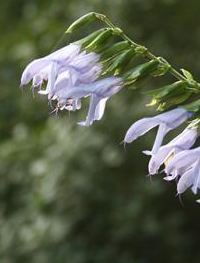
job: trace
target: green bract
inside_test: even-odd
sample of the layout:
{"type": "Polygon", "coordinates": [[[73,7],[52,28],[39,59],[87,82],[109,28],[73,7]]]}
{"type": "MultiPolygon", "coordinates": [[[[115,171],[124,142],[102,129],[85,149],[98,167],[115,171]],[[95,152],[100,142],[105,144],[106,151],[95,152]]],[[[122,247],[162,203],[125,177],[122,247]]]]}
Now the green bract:
{"type": "Polygon", "coordinates": [[[197,100],[191,103],[187,104],[181,107],[189,111],[194,112],[198,112],[200,109],[200,99],[198,100],[197,100]]]}
{"type": "Polygon", "coordinates": [[[112,35],[113,30],[111,29],[107,29],[102,32],[95,38],[94,39],[90,44],[85,47],[86,50],[89,51],[93,51],[98,48],[98,49],[107,42],[112,35]]]}
{"type": "Polygon", "coordinates": [[[184,102],[186,100],[190,97],[191,93],[192,92],[188,91],[182,94],[176,95],[178,96],[174,96],[171,98],[167,98],[164,102],[160,103],[157,109],[157,110],[162,111],[167,109],[172,106],[177,105],[184,102]]]}
{"type": "Polygon", "coordinates": [[[108,63],[108,65],[105,70],[104,73],[105,74],[113,71],[123,67],[124,65],[124,67],[129,64],[133,57],[134,57],[135,53],[133,49],[129,49],[123,52],[118,55],[114,56],[108,63]]]}
{"type": "Polygon", "coordinates": [[[135,82],[138,78],[143,77],[148,75],[157,69],[157,67],[159,63],[159,61],[155,60],[151,60],[151,61],[144,63],[130,70],[122,75],[122,77],[124,80],[124,85],[129,85],[135,82]]]}
{"type": "Polygon", "coordinates": [[[157,109],[158,110],[164,110],[168,108],[173,105],[176,105],[183,102],[191,95],[191,91],[187,89],[187,82],[185,81],[178,81],[176,82],[171,84],[163,87],[145,92],[144,93],[152,96],[152,101],[146,106],[153,106],[156,104],[160,103],[157,109]]]}
{"type": "Polygon", "coordinates": [[[82,47],[84,47],[90,44],[94,39],[98,37],[98,35],[99,35],[109,29],[107,28],[102,28],[98,30],[79,40],[76,42],[82,45],[82,47]]]}
{"type": "Polygon", "coordinates": [[[102,51],[102,55],[101,53],[102,60],[106,60],[125,50],[128,48],[130,48],[130,43],[127,41],[122,41],[120,42],[119,42],[111,46],[112,47],[104,48],[102,51]]]}
{"type": "Polygon", "coordinates": [[[83,16],[78,19],[73,23],[72,23],[66,31],[66,33],[71,33],[75,30],[81,27],[90,22],[95,20],[96,18],[95,12],[94,14],[93,12],[88,14],[87,14],[83,16]]]}

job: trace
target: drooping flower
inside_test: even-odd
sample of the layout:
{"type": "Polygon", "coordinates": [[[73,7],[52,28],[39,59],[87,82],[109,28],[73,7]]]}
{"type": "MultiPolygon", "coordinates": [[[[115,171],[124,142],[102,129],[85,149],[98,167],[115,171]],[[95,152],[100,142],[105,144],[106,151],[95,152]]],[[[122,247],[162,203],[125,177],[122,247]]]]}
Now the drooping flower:
{"type": "Polygon", "coordinates": [[[180,194],[181,194],[190,187],[191,187],[192,192],[195,194],[197,194],[198,187],[199,189],[200,187],[200,158],[198,158],[198,159],[186,172],[182,174],[177,184],[177,193],[180,194]]]}
{"type": "Polygon", "coordinates": [[[77,123],[80,125],[83,126],[88,126],[92,124],[94,120],[100,120],[103,116],[107,100],[118,92],[123,88],[123,82],[121,78],[114,77],[110,77],[99,81],[98,84],[96,81],[96,87],[92,90],[90,103],[88,113],[85,121],[77,123]]]}
{"type": "MultiPolygon", "coordinates": [[[[153,153],[149,162],[149,174],[153,175],[157,173],[160,167],[163,163],[167,164],[170,160],[172,158],[181,151],[186,150],[192,147],[196,140],[198,136],[197,126],[193,127],[189,127],[187,128],[180,134],[170,142],[167,144],[163,146],[162,145],[154,155],[153,153]]],[[[170,177],[164,179],[170,179],[171,175],[170,177]]]]}
{"type": "Polygon", "coordinates": [[[49,77],[52,70],[52,66],[56,63],[57,65],[58,63],[60,67],[64,66],[64,64],[68,64],[70,60],[71,60],[80,53],[80,45],[71,43],[73,44],[71,44],[56,51],[42,58],[36,59],[29,63],[25,69],[22,74],[21,81],[21,86],[28,84],[31,80],[32,79],[37,79],[38,80],[34,83],[38,83],[43,80],[43,76],[44,74],[48,80],[48,76],[49,77]]]}
{"type": "Polygon", "coordinates": [[[198,159],[200,155],[200,147],[197,147],[197,148],[189,150],[186,150],[182,151],[172,158],[168,164],[167,165],[165,169],[165,173],[168,175],[172,174],[175,171],[179,171],[177,170],[182,169],[186,170],[190,168],[198,159]]]}
{"type": "Polygon", "coordinates": [[[123,85],[123,82],[121,78],[115,77],[110,77],[97,81],[93,82],[89,84],[85,84],[77,86],[67,89],[62,89],[55,94],[57,101],[58,99],[58,104],[61,109],[65,109],[66,105],[67,107],[67,102],[70,100],[74,101],[79,100],[87,96],[91,96],[88,114],[87,115],[86,121],[77,123],[82,126],[88,126],[92,124],[94,120],[100,120],[102,117],[105,109],[106,103],[107,100],[112,96],[122,89],[123,85]]]}
{"type": "Polygon", "coordinates": [[[162,143],[164,136],[171,130],[175,128],[180,125],[187,120],[187,118],[191,117],[192,113],[185,110],[181,108],[176,108],[176,109],[160,114],[154,117],[146,118],[144,118],[134,123],[128,130],[125,136],[124,141],[126,143],[130,143],[135,140],[140,136],[141,136],[153,128],[157,126],[159,126],[155,141],[151,152],[148,153],[153,154],[155,154],[158,150],[162,143]]]}
{"type": "Polygon", "coordinates": [[[200,147],[190,150],[186,150],[179,153],[174,157],[173,157],[167,165],[165,169],[166,174],[170,177],[170,174],[176,174],[176,176],[180,175],[180,178],[177,185],[177,190],[178,194],[180,194],[184,192],[187,188],[191,187],[192,191],[196,194],[197,193],[197,189],[200,188],[200,147]]]}
{"type": "Polygon", "coordinates": [[[32,78],[32,88],[40,87],[44,81],[47,81],[46,90],[39,90],[39,94],[48,94],[48,99],[50,99],[54,94],[56,90],[56,81],[60,75],[64,72],[69,75],[71,82],[68,82],[68,86],[64,86],[64,88],[68,88],[69,85],[73,86],[84,83],[90,83],[98,78],[101,72],[101,67],[98,63],[100,56],[94,52],[86,53],[86,51],[80,52],[81,46],[77,43],[73,43],[69,45],[56,51],[51,54],[39,59],[37,59],[29,63],[22,74],[21,81],[21,86],[28,84],[32,78]]]}

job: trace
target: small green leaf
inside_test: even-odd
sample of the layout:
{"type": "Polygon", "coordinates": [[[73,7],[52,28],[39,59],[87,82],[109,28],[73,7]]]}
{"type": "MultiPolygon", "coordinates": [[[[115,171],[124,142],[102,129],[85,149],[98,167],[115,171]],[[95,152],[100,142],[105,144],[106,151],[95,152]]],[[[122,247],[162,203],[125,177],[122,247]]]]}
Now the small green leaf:
{"type": "Polygon", "coordinates": [[[187,79],[187,80],[192,81],[194,81],[194,78],[192,74],[188,71],[184,69],[181,69],[181,70],[183,74],[187,79]]]}

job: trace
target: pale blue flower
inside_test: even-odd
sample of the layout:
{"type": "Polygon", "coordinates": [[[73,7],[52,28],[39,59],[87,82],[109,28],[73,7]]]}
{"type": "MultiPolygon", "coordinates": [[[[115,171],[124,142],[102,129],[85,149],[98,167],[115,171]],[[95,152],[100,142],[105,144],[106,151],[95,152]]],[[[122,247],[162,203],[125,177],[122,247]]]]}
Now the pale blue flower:
{"type": "MultiPolygon", "coordinates": [[[[41,94],[48,95],[48,99],[51,99],[57,92],[57,88],[56,81],[59,77],[59,75],[66,71],[68,72],[68,78],[70,78],[70,83],[68,80],[68,85],[64,87],[64,81],[62,88],[66,89],[83,84],[87,84],[92,82],[98,78],[101,74],[102,68],[97,62],[99,61],[100,57],[99,55],[94,53],[95,52],[86,53],[86,51],[80,52],[80,45],[73,43],[59,50],[54,52],[49,55],[39,59],[37,59],[29,63],[22,74],[21,81],[21,85],[26,85],[32,78],[32,88],[40,87],[39,93],[41,94]],[[41,90],[41,86],[44,81],[47,81],[47,85],[45,90],[41,90]]],[[[59,91],[61,88],[61,82],[59,85],[59,91]]],[[[66,80],[66,74],[65,77],[66,80]]]]}
{"type": "Polygon", "coordinates": [[[152,154],[155,154],[158,150],[162,143],[164,136],[171,130],[175,128],[180,125],[187,120],[187,118],[192,116],[192,113],[189,112],[181,108],[176,108],[176,109],[157,115],[158,116],[148,118],[144,118],[134,123],[128,130],[125,136],[124,141],[126,143],[130,143],[135,140],[140,136],[144,134],[154,127],[159,126],[155,141],[151,152],[148,153],[152,154]]]}
{"type": "Polygon", "coordinates": [[[42,76],[44,71],[47,71],[46,76],[49,76],[49,72],[54,63],[60,64],[60,68],[64,66],[64,64],[69,64],[70,60],[74,60],[72,59],[79,54],[80,50],[80,45],[74,44],[73,43],[56,51],[42,58],[36,59],[29,63],[25,69],[22,74],[20,86],[28,84],[34,77],[37,77],[37,79],[40,77],[42,81],[42,76]]]}
{"type": "Polygon", "coordinates": [[[155,154],[153,154],[149,162],[149,174],[156,174],[163,163],[167,163],[172,157],[181,151],[186,150],[192,147],[196,140],[198,136],[197,127],[193,128],[187,128],[180,134],[170,142],[167,144],[163,146],[161,146],[155,154]]]}
{"type": "Polygon", "coordinates": [[[190,187],[194,194],[197,194],[197,191],[200,187],[200,147],[190,150],[186,150],[179,153],[174,157],[170,160],[165,169],[165,171],[167,175],[167,177],[170,177],[170,173],[173,178],[172,179],[177,178],[175,177],[180,176],[180,178],[177,184],[177,194],[181,194],[190,187]]]}
{"type": "Polygon", "coordinates": [[[196,161],[192,165],[186,172],[182,174],[177,184],[177,193],[180,194],[181,194],[190,187],[194,194],[198,194],[197,193],[198,188],[200,188],[200,157],[198,157],[196,161]]]}
{"type": "Polygon", "coordinates": [[[60,98],[59,103],[63,103],[64,102],[69,98],[76,99],[80,99],[88,95],[91,95],[90,103],[88,113],[85,121],[77,123],[82,126],[88,126],[92,124],[94,120],[100,120],[103,116],[107,100],[112,96],[122,89],[123,85],[123,82],[121,78],[115,77],[110,77],[92,83],[88,85],[83,85],[70,89],[66,92],[62,94],[61,94],[60,98]]]}
{"type": "Polygon", "coordinates": [[[182,169],[185,171],[191,167],[200,157],[200,147],[197,147],[197,148],[189,150],[186,150],[182,151],[173,157],[166,166],[165,168],[165,172],[168,176],[169,175],[173,173],[182,169]]]}

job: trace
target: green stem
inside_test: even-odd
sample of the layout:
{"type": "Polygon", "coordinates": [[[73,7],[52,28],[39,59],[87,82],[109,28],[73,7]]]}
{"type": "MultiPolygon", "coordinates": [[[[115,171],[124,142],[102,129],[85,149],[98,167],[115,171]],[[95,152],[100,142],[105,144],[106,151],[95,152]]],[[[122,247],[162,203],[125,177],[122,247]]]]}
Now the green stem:
{"type": "Polygon", "coordinates": [[[192,82],[189,80],[175,69],[168,63],[165,59],[157,57],[149,51],[148,50],[146,47],[143,47],[140,45],[131,40],[122,30],[116,27],[115,26],[105,15],[101,14],[95,13],[96,18],[100,20],[105,23],[112,29],[125,40],[126,40],[131,43],[131,45],[135,48],[143,48],[144,52],[143,53],[144,57],[145,57],[150,60],[154,59],[155,60],[159,60],[159,62],[164,63],[167,67],[168,65],[168,72],[170,72],[173,76],[179,80],[186,81],[190,87],[200,92],[200,83],[199,83],[195,81],[192,82]]]}

